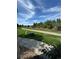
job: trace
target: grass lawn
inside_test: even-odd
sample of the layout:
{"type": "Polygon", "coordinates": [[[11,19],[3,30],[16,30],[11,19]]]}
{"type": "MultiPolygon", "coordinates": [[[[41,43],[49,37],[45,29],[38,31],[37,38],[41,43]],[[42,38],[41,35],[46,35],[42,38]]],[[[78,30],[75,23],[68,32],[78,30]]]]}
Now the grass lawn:
{"type": "MultiPolygon", "coordinates": [[[[39,33],[39,32],[27,31],[20,28],[17,29],[17,36],[19,36],[19,37],[31,38],[27,36],[28,33],[34,33],[36,36],[33,36],[34,39],[39,37],[42,36],[42,40],[40,40],[48,44],[58,46],[61,43],[61,37],[60,36],[50,35],[49,34],[39,33]],[[36,37],[34,38],[34,37],[36,37]],[[37,36],[38,35],[38,36],[37,36]]],[[[32,38],[32,37],[31,37],[32,38]]]]}
{"type": "Polygon", "coordinates": [[[27,32],[26,31],[21,29],[21,28],[18,27],[17,30],[17,36],[23,35],[27,32]]]}

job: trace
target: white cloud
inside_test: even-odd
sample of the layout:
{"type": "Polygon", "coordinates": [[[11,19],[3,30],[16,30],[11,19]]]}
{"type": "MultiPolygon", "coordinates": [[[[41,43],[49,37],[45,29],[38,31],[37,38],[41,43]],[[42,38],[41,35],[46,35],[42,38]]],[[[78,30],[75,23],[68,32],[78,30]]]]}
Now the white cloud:
{"type": "Polygon", "coordinates": [[[27,20],[31,18],[32,18],[35,13],[34,12],[30,12],[32,13],[30,14],[18,13],[18,14],[24,18],[26,19],[24,20],[27,20]]]}
{"type": "Polygon", "coordinates": [[[58,13],[52,16],[51,15],[45,19],[54,19],[61,18],[60,15],[60,13],[58,13]]]}
{"type": "Polygon", "coordinates": [[[38,22],[38,20],[33,20],[34,23],[38,22]]]}
{"type": "Polygon", "coordinates": [[[18,23],[21,25],[32,25],[32,23],[26,22],[22,22],[22,21],[18,23]]]}
{"type": "Polygon", "coordinates": [[[18,14],[24,17],[25,19],[26,17],[26,20],[33,17],[35,14],[35,10],[34,12],[35,7],[34,6],[30,0],[18,0],[19,7],[21,4],[21,8],[22,6],[26,11],[28,13],[24,13],[26,14],[19,12],[18,14]]]}
{"type": "Polygon", "coordinates": [[[41,18],[43,18],[47,20],[52,19],[62,18],[61,17],[61,13],[59,12],[55,14],[46,15],[42,15],[38,17],[41,18]]]}
{"type": "Polygon", "coordinates": [[[26,9],[34,9],[34,7],[31,1],[29,0],[18,0],[18,4],[19,3],[26,9]]]}
{"type": "Polygon", "coordinates": [[[38,17],[40,18],[44,18],[46,20],[51,20],[59,18],[61,18],[61,14],[59,13],[55,13],[57,14],[49,15],[42,15],[38,17]]]}
{"type": "Polygon", "coordinates": [[[39,16],[39,18],[44,17],[48,17],[46,15],[43,15],[39,16]]]}
{"type": "Polygon", "coordinates": [[[38,6],[34,8],[45,9],[44,6],[44,4],[42,0],[34,0],[38,5],[38,6]]]}
{"type": "Polygon", "coordinates": [[[54,7],[53,7],[46,10],[43,10],[43,12],[60,12],[61,8],[60,10],[60,7],[56,7],[58,6],[54,7]]]}

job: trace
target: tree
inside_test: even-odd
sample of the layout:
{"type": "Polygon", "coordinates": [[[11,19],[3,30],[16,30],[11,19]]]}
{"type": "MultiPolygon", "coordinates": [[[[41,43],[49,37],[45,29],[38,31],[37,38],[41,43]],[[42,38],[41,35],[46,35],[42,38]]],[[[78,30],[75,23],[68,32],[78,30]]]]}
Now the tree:
{"type": "Polygon", "coordinates": [[[45,22],[46,28],[51,29],[53,28],[53,25],[51,20],[49,20],[45,22]]]}
{"type": "Polygon", "coordinates": [[[57,31],[61,31],[61,19],[57,19],[55,20],[48,20],[44,22],[36,23],[34,23],[32,27],[35,28],[43,28],[46,29],[44,28],[48,29],[52,29],[56,31],[57,29],[57,31]]]}

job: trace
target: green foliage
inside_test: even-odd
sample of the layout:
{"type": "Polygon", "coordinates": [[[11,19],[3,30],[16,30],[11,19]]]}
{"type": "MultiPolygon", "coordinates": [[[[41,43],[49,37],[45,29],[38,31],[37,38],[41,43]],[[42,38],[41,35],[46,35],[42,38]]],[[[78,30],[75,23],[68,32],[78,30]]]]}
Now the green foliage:
{"type": "Polygon", "coordinates": [[[27,34],[26,37],[27,38],[34,39],[40,41],[44,40],[43,39],[42,35],[36,34],[31,32],[27,34]]]}
{"type": "Polygon", "coordinates": [[[24,37],[25,37],[26,31],[21,29],[22,28],[17,28],[17,36],[24,37]]]}
{"type": "Polygon", "coordinates": [[[27,38],[34,39],[40,41],[44,40],[43,39],[42,35],[33,33],[34,32],[29,32],[28,30],[28,32],[20,28],[18,28],[17,35],[18,36],[23,38],[27,38]]]}
{"type": "Polygon", "coordinates": [[[53,29],[59,31],[61,31],[61,20],[59,19],[55,19],[57,20],[48,20],[44,22],[36,23],[34,23],[32,27],[35,28],[44,28],[45,30],[45,28],[49,29],[53,29]]]}
{"type": "Polygon", "coordinates": [[[45,29],[47,29],[55,31],[61,31],[61,19],[58,19],[54,20],[48,20],[44,22],[36,23],[35,23],[32,25],[28,25],[24,26],[26,25],[21,25],[17,24],[17,27],[22,27],[31,28],[35,28],[33,29],[37,28],[42,29],[40,28],[45,29]]]}
{"type": "Polygon", "coordinates": [[[42,41],[50,45],[58,46],[60,43],[60,41],[61,37],[59,36],[52,35],[46,34],[35,32],[37,34],[42,35],[43,39],[42,41]]]}
{"type": "MultiPolygon", "coordinates": [[[[18,37],[27,38],[34,39],[40,41],[41,41],[50,45],[53,45],[55,48],[45,54],[50,58],[48,59],[60,59],[61,57],[61,39],[60,41],[61,37],[59,36],[51,35],[37,32],[27,31],[20,28],[24,28],[23,27],[35,29],[36,28],[41,29],[45,30],[44,29],[48,31],[50,30],[61,31],[61,19],[57,19],[55,20],[48,20],[44,22],[36,23],[34,23],[31,27],[30,25],[26,26],[17,24],[17,28],[18,26],[17,31],[17,35],[18,37]]],[[[21,49],[23,48],[21,47],[20,47],[21,49]]]]}
{"type": "Polygon", "coordinates": [[[18,34],[18,36],[24,38],[29,38],[34,39],[40,41],[42,41],[50,45],[54,45],[57,46],[61,43],[60,42],[61,37],[59,36],[51,35],[42,33],[29,31],[26,31],[20,28],[18,28],[18,32],[17,30],[18,34]]]}
{"type": "Polygon", "coordinates": [[[45,54],[50,58],[48,59],[61,59],[61,44],[59,44],[59,45],[50,51],[45,54]]]}
{"type": "Polygon", "coordinates": [[[42,50],[43,54],[39,55],[36,56],[31,59],[61,59],[61,44],[58,45],[60,46],[55,47],[49,51],[47,51],[44,49],[42,50]]]}

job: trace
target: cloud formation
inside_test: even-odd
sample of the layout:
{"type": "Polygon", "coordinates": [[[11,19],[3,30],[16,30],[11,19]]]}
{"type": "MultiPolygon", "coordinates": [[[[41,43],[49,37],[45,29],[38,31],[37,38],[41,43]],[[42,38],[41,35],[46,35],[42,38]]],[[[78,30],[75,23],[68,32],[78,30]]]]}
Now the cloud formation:
{"type": "Polygon", "coordinates": [[[20,24],[33,24],[35,22],[43,22],[49,19],[53,19],[60,18],[60,13],[61,15],[60,11],[61,12],[60,8],[61,9],[60,5],[61,7],[61,0],[16,0],[18,1],[17,6],[17,12],[18,10],[17,15],[17,22],[20,24]]]}
{"type": "MultiPolygon", "coordinates": [[[[35,14],[34,7],[30,0],[18,0],[18,6],[20,6],[19,9],[20,9],[21,7],[23,7],[23,9],[25,9],[25,11],[20,11],[18,12],[18,15],[20,15],[23,16],[25,19],[28,20],[29,18],[32,18],[34,15],[35,14]],[[23,14],[22,12],[24,12],[23,14]],[[21,5],[21,6],[20,5],[21,5]]],[[[21,9],[22,10],[22,9],[21,9]]]]}
{"type": "Polygon", "coordinates": [[[43,12],[60,12],[61,8],[60,10],[60,7],[56,6],[54,7],[52,7],[46,10],[43,10],[43,12]]]}

